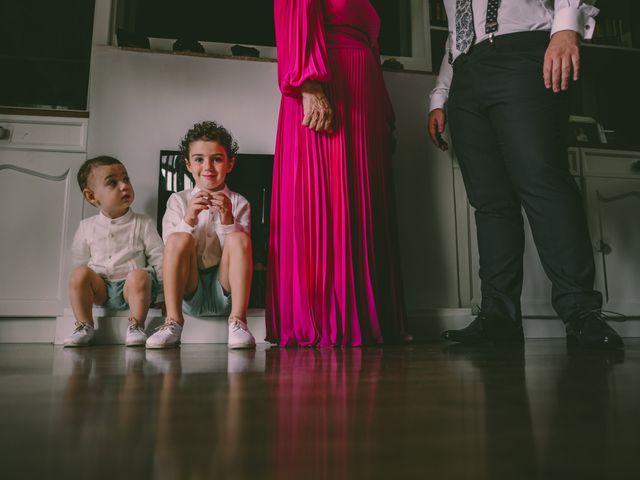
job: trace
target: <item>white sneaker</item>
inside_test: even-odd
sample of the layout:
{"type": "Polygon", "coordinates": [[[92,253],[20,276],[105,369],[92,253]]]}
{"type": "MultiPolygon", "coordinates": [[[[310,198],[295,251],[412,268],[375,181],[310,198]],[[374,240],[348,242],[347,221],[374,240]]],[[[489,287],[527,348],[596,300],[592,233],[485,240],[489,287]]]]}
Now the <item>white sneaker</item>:
{"type": "Polygon", "coordinates": [[[179,345],[181,336],[182,328],[174,319],[167,318],[162,326],[158,328],[156,332],[147,339],[146,344],[146,348],[156,349],[171,348],[177,347],[179,345]]]}
{"type": "Polygon", "coordinates": [[[94,335],[94,327],[86,323],[76,322],[74,332],[64,340],[64,347],[79,347],[88,346],[94,335]]]}
{"type": "Polygon", "coordinates": [[[145,334],[144,329],[136,320],[132,318],[129,324],[127,329],[125,345],[128,346],[144,346],[147,339],[147,335],[145,334]]]}
{"type": "Polygon", "coordinates": [[[234,320],[229,322],[228,348],[233,349],[246,349],[255,348],[255,339],[248,329],[246,323],[240,320],[234,320]]]}

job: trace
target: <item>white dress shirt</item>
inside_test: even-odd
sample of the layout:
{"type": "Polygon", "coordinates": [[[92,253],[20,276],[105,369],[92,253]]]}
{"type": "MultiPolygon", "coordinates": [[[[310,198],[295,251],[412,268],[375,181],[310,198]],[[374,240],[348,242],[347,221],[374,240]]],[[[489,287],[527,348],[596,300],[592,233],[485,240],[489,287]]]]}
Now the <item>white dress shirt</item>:
{"type": "MultiPolygon", "coordinates": [[[[498,29],[495,36],[511,33],[530,31],[549,31],[550,35],[563,30],[575,30],[584,40],[592,37],[595,26],[594,18],[600,10],[589,4],[596,0],[502,0],[498,12],[498,29]]],[[[455,45],[455,12],[456,0],[443,0],[448,20],[449,34],[445,44],[445,52],[435,87],[430,94],[430,111],[439,108],[444,108],[449,95],[449,89],[453,75],[453,70],[449,60],[449,53],[454,61],[460,54],[455,45]]],[[[488,0],[472,0],[475,34],[474,44],[488,39],[489,35],[485,33],[486,15],[488,0]]]]}
{"type": "Polygon", "coordinates": [[[214,210],[204,210],[199,213],[197,224],[193,227],[184,221],[188,206],[193,195],[201,190],[197,187],[191,190],[186,190],[172,194],[167,201],[166,211],[163,218],[163,239],[166,243],[168,237],[173,233],[180,232],[193,234],[196,245],[196,253],[199,269],[204,270],[218,265],[220,261],[225,238],[229,233],[238,232],[250,233],[251,210],[249,202],[241,195],[230,190],[226,185],[222,191],[231,201],[234,223],[230,225],[222,225],[219,213],[214,210]]]}
{"type": "MultiPolygon", "coordinates": [[[[163,243],[156,229],[155,222],[146,215],[134,212],[130,208],[125,214],[118,218],[112,219],[101,213],[81,221],[73,240],[71,254],[73,267],[88,266],[104,279],[110,281],[124,280],[130,271],[136,269],[142,269],[155,273],[160,284],[162,284],[162,269],[163,243]]],[[[162,301],[162,287],[160,287],[158,301],[162,301]]]]}

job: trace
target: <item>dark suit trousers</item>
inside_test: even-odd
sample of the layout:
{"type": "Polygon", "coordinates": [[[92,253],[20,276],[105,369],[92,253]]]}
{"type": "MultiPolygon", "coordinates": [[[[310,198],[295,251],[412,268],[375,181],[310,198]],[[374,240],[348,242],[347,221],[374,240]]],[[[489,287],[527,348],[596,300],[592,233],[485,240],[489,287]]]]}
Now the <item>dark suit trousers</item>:
{"type": "Polygon", "coordinates": [[[577,311],[601,308],[602,297],[593,287],[595,270],[592,249],[579,189],[570,174],[567,155],[568,92],[555,93],[545,88],[542,76],[544,55],[549,39],[549,32],[523,32],[496,37],[493,44],[487,41],[475,45],[470,52],[457,58],[453,65],[454,73],[449,95],[448,112],[453,145],[460,165],[469,201],[475,209],[480,260],[480,271],[483,311],[521,321],[520,295],[522,290],[524,238],[522,208],[526,212],[543,266],[552,283],[552,305],[564,321],[577,311]]]}

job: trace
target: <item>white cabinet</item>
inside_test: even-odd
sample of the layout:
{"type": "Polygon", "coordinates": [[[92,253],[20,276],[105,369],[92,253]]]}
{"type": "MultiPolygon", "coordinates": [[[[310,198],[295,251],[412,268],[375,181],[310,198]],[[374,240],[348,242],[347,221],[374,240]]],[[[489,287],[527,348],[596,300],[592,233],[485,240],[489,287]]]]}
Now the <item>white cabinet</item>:
{"type": "Polygon", "coordinates": [[[82,216],[82,200],[78,201],[79,192],[76,183],[77,169],[85,159],[86,119],[75,118],[21,117],[0,115],[0,126],[4,135],[0,136],[0,224],[2,228],[0,235],[0,317],[52,317],[62,314],[66,298],[66,254],[69,248],[74,230],[82,216]]]}
{"type": "Polygon", "coordinates": [[[605,302],[604,308],[630,316],[640,315],[640,152],[631,152],[589,149],[585,149],[581,152],[584,169],[584,190],[586,198],[589,226],[595,253],[597,274],[596,286],[603,294],[605,302]]]}

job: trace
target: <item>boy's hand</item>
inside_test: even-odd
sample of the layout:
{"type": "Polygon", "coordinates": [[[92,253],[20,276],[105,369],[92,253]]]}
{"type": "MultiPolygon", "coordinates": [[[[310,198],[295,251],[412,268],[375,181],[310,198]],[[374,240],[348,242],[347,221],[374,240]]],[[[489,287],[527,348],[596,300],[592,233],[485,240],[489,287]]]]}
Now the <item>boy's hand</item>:
{"type": "Polygon", "coordinates": [[[194,195],[193,195],[187,208],[187,211],[184,218],[185,222],[193,227],[197,224],[199,214],[204,210],[208,210],[211,204],[210,195],[206,192],[200,191],[194,195]]]}
{"type": "Polygon", "coordinates": [[[216,192],[211,195],[210,205],[220,213],[221,223],[225,225],[230,225],[234,223],[234,218],[232,214],[232,207],[230,199],[222,192],[216,192]]]}

